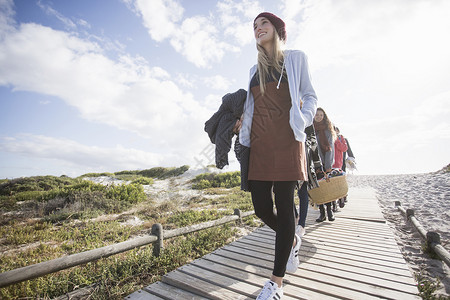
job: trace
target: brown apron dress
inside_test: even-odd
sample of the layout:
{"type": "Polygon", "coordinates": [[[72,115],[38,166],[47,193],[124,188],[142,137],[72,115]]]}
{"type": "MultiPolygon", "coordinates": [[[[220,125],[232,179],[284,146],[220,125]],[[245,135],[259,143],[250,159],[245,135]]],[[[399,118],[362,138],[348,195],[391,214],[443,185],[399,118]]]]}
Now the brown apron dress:
{"type": "Polygon", "coordinates": [[[307,180],[306,163],[306,157],[304,143],[296,140],[289,122],[290,119],[291,99],[287,82],[282,82],[279,89],[276,88],[277,82],[267,82],[264,96],[261,94],[259,85],[251,88],[254,98],[254,110],[251,131],[251,142],[248,180],[273,181],[286,181],[307,180]]]}

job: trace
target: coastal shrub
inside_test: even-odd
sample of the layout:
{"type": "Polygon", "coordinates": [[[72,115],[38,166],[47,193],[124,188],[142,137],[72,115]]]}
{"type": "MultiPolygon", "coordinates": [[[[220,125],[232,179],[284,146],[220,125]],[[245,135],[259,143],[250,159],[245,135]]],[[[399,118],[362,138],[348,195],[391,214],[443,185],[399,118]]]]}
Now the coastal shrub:
{"type": "Polygon", "coordinates": [[[106,172],[102,172],[104,173],[87,173],[80,176],[78,178],[82,179],[88,177],[100,177],[105,176],[110,177],[114,177],[114,173],[106,172]]]}
{"type": "Polygon", "coordinates": [[[107,197],[113,199],[134,204],[138,203],[146,199],[147,197],[141,184],[128,184],[130,185],[121,184],[123,185],[113,186],[107,189],[107,194],[106,192],[107,197]]]}
{"type": "Polygon", "coordinates": [[[210,188],[203,190],[205,195],[217,195],[214,197],[196,196],[191,198],[187,203],[189,208],[199,208],[212,207],[215,209],[225,209],[229,210],[231,215],[234,211],[234,209],[239,209],[244,212],[253,210],[253,206],[250,193],[241,190],[240,186],[229,189],[221,188],[210,188]]]}
{"type": "Polygon", "coordinates": [[[154,182],[152,178],[142,177],[140,177],[136,179],[131,182],[131,184],[137,184],[146,185],[150,185],[154,183],[152,182],[154,182]]]}
{"type": "Polygon", "coordinates": [[[21,192],[38,191],[48,191],[54,189],[61,188],[79,182],[79,180],[74,179],[66,177],[46,176],[35,176],[33,177],[19,178],[6,181],[0,184],[0,195],[7,196],[12,196],[16,194],[21,192]]]}
{"type": "Polygon", "coordinates": [[[115,176],[124,175],[138,175],[138,172],[140,171],[136,170],[133,171],[129,170],[125,170],[123,171],[115,172],[114,174],[115,176]]]}
{"type": "Polygon", "coordinates": [[[0,203],[11,209],[17,201],[30,200],[35,200],[28,203],[24,207],[30,208],[31,212],[30,217],[43,217],[48,221],[53,223],[63,221],[69,219],[92,218],[101,214],[118,213],[130,207],[132,205],[147,200],[147,196],[141,184],[117,185],[106,186],[101,184],[97,184],[83,179],[83,181],[73,185],[46,191],[36,191],[22,192],[18,193],[14,196],[0,196],[0,203]]]}
{"type": "Polygon", "coordinates": [[[193,179],[193,183],[192,188],[195,189],[202,189],[214,187],[219,187],[230,188],[240,186],[240,174],[239,170],[234,172],[229,172],[214,174],[216,173],[206,173],[198,175],[193,179]]]}
{"type": "Polygon", "coordinates": [[[172,167],[173,168],[156,167],[149,169],[139,171],[138,174],[142,176],[161,179],[165,179],[171,177],[175,177],[181,175],[186,172],[189,168],[189,166],[188,165],[184,165],[178,168],[172,167]]]}
{"type": "Polygon", "coordinates": [[[420,273],[416,273],[415,277],[416,277],[417,284],[419,292],[419,296],[424,300],[449,300],[450,298],[446,296],[442,295],[438,295],[440,296],[435,295],[436,290],[440,287],[440,282],[439,278],[436,278],[436,282],[434,282],[428,279],[420,273]]]}
{"type": "Polygon", "coordinates": [[[8,211],[14,209],[16,206],[17,201],[16,201],[14,197],[6,196],[0,196],[0,210],[4,210],[8,211]]]}

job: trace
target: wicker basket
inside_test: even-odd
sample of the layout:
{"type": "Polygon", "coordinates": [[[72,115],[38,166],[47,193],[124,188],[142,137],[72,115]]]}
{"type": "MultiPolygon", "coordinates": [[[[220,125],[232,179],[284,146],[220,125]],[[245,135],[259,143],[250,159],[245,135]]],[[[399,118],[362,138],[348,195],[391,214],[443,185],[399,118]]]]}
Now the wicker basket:
{"type": "Polygon", "coordinates": [[[319,187],[308,191],[309,197],[312,202],[316,204],[322,204],[330,202],[346,196],[348,192],[348,185],[346,180],[346,176],[339,176],[335,177],[332,177],[328,183],[326,180],[319,180],[319,187]]]}

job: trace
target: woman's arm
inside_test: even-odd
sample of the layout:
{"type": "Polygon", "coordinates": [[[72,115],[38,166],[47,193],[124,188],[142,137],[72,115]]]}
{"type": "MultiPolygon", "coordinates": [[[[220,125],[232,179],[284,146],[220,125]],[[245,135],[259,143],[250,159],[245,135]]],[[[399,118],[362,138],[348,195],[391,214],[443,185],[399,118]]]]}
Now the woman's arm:
{"type": "Polygon", "coordinates": [[[305,118],[306,126],[312,125],[317,108],[317,97],[314,89],[312,85],[311,78],[307,56],[303,52],[299,52],[301,53],[300,58],[300,85],[299,87],[300,97],[304,102],[302,106],[301,111],[305,118]]]}

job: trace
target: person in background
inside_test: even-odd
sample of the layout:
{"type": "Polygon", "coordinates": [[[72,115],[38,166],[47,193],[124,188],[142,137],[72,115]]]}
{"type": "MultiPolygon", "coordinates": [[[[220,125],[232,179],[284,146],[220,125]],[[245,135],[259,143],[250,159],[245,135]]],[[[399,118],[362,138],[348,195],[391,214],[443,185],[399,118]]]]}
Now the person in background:
{"type": "Polygon", "coordinates": [[[262,12],[254,19],[253,27],[258,53],[257,65],[251,67],[249,85],[239,137],[240,143],[246,147],[250,147],[248,170],[248,181],[255,213],[268,226],[275,231],[275,257],[271,278],[264,285],[257,299],[279,299],[283,296],[282,282],[285,272],[296,272],[299,263],[298,255],[301,239],[295,234],[294,199],[294,192],[298,182],[307,180],[306,159],[304,142],[306,136],[304,132],[305,128],[312,124],[317,106],[317,98],[311,82],[306,55],[300,50],[280,50],[286,39],[285,22],[270,12],[262,12]],[[275,197],[276,214],[273,209],[273,193],[275,197]],[[300,99],[304,101],[300,109],[300,99]]]}
{"type": "MultiPolygon", "coordinates": [[[[343,158],[344,153],[348,150],[348,146],[347,145],[346,140],[343,135],[340,134],[340,131],[338,127],[334,126],[334,129],[336,133],[337,137],[334,143],[335,152],[333,168],[335,168],[343,170],[343,166],[345,165],[343,158]]],[[[345,201],[346,197],[345,197],[332,202],[332,209],[334,212],[338,211],[337,205],[336,202],[338,202],[339,203],[339,207],[343,208],[345,205],[345,201]]]]}
{"type": "Polygon", "coordinates": [[[334,126],[334,129],[336,133],[336,139],[334,143],[334,163],[331,168],[335,168],[342,169],[343,165],[343,153],[345,153],[348,149],[348,147],[345,138],[340,133],[340,131],[338,127],[334,126]]]}
{"type": "Polygon", "coordinates": [[[346,152],[343,153],[343,162],[342,169],[345,173],[346,169],[346,162],[347,156],[353,158],[354,161],[355,157],[350,146],[350,144],[347,138],[344,138],[346,142],[348,148],[346,152]]]}
{"type": "MultiPolygon", "coordinates": [[[[319,147],[319,154],[323,164],[326,174],[330,173],[332,170],[332,166],[334,162],[334,142],[336,139],[336,134],[333,126],[326,113],[323,108],[318,107],[314,120],[314,126],[319,147]]],[[[319,205],[320,216],[315,220],[318,222],[322,222],[326,220],[325,210],[324,203],[319,205]]],[[[325,204],[329,221],[333,221],[335,220],[333,212],[331,206],[331,202],[325,204]]]]}
{"type": "Polygon", "coordinates": [[[307,134],[305,145],[306,147],[306,153],[308,168],[307,167],[308,175],[308,181],[303,182],[303,184],[299,187],[298,191],[299,203],[299,211],[295,211],[297,223],[296,230],[296,234],[302,238],[306,233],[305,227],[308,210],[309,202],[308,190],[313,189],[319,187],[318,180],[322,179],[325,175],[319,153],[316,136],[315,135],[315,130],[313,124],[305,129],[305,133],[307,134]]]}

